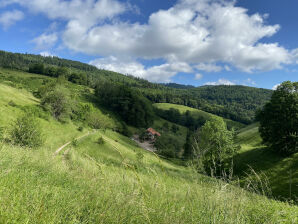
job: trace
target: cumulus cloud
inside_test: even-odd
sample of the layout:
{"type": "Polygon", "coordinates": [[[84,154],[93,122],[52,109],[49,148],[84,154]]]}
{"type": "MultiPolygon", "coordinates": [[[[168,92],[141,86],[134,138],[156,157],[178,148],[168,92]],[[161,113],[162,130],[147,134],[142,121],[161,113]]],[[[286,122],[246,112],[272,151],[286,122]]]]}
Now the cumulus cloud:
{"type": "Polygon", "coordinates": [[[47,49],[52,47],[53,46],[54,46],[58,39],[58,37],[56,33],[48,34],[44,33],[32,40],[32,42],[36,44],[36,48],[39,49],[47,49]]]}
{"type": "Polygon", "coordinates": [[[3,27],[5,29],[9,28],[10,26],[15,24],[17,22],[23,19],[24,17],[24,13],[21,11],[17,10],[13,10],[11,11],[7,11],[1,14],[0,15],[0,23],[3,27]]]}
{"type": "Polygon", "coordinates": [[[199,73],[198,73],[196,74],[195,75],[195,80],[199,80],[203,78],[203,75],[199,73]]]}
{"type": "Polygon", "coordinates": [[[33,12],[46,14],[50,19],[63,19],[67,21],[76,20],[85,26],[92,26],[103,19],[110,18],[124,11],[126,6],[123,4],[115,0],[86,0],[48,0],[3,0],[0,4],[3,6],[16,3],[24,7],[26,7],[33,12]]]}
{"type": "Polygon", "coordinates": [[[113,56],[110,57],[102,58],[91,61],[90,64],[94,65],[100,69],[104,69],[121,73],[123,74],[132,75],[149,80],[153,82],[170,82],[172,77],[176,75],[179,72],[192,72],[192,68],[188,64],[184,63],[176,63],[174,64],[168,63],[148,68],[145,68],[145,66],[138,62],[131,59],[119,59],[113,56]]]}
{"type": "Polygon", "coordinates": [[[40,52],[40,55],[44,57],[52,57],[57,56],[47,51],[42,51],[44,52],[40,52]]]}
{"type": "Polygon", "coordinates": [[[245,85],[256,86],[256,82],[250,78],[246,78],[248,79],[244,80],[242,84],[245,85]]]}
{"type": "Polygon", "coordinates": [[[274,85],[272,88],[272,90],[276,90],[277,88],[280,84],[281,83],[274,85]]]}
{"type": "Polygon", "coordinates": [[[151,15],[147,24],[143,24],[123,22],[115,22],[93,27],[89,29],[83,24],[78,21],[70,21],[67,26],[63,39],[66,45],[71,49],[85,53],[104,56],[115,55],[129,55],[133,57],[151,59],[162,58],[168,60],[182,61],[191,64],[198,63],[198,69],[208,71],[220,71],[222,68],[214,64],[214,62],[221,62],[230,64],[245,72],[252,72],[256,70],[266,71],[281,68],[283,64],[290,63],[291,59],[290,54],[287,50],[275,43],[259,43],[261,39],[274,35],[279,29],[279,25],[267,25],[265,21],[267,15],[248,15],[246,9],[239,7],[235,7],[234,2],[222,1],[214,1],[204,0],[200,1],[190,0],[181,0],[174,6],[167,10],[161,10],[151,15]]]}
{"type": "Polygon", "coordinates": [[[235,85],[237,84],[233,82],[223,78],[221,79],[217,80],[219,81],[213,82],[207,82],[203,85],[235,85]]]}
{"type": "Polygon", "coordinates": [[[222,67],[215,64],[205,63],[201,63],[197,65],[196,64],[195,68],[201,71],[210,72],[218,72],[222,70],[223,69],[222,67]]]}
{"type": "MultiPolygon", "coordinates": [[[[154,80],[167,80],[183,69],[174,68],[177,64],[190,67],[194,70],[209,72],[218,72],[224,69],[228,71],[233,67],[245,72],[266,71],[282,68],[286,64],[298,61],[298,50],[289,51],[277,43],[266,42],[266,38],[270,37],[280,30],[280,25],[269,25],[266,20],[268,15],[255,14],[249,15],[246,9],[235,5],[235,1],[223,0],[180,0],[170,8],[152,13],[146,22],[142,24],[118,20],[117,16],[133,8],[123,1],[111,0],[51,0],[2,0],[2,5],[16,3],[36,13],[42,13],[52,20],[60,19],[66,22],[65,30],[61,34],[65,46],[74,51],[106,58],[91,62],[111,70],[124,72],[154,80]],[[138,59],[163,59],[167,63],[151,68],[144,68],[143,64],[137,63],[138,59]],[[112,55],[116,56],[117,63],[112,59],[112,55]],[[122,58],[130,57],[129,63],[122,58]]],[[[36,43],[42,43],[45,36],[36,43]]]]}

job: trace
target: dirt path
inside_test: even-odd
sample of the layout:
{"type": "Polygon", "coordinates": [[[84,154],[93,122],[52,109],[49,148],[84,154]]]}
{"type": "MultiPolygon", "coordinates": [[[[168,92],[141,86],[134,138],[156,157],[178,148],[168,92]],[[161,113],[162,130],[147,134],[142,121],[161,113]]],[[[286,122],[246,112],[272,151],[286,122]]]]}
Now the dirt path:
{"type": "MultiPolygon", "coordinates": [[[[66,143],[60,147],[55,151],[54,156],[55,156],[66,147],[73,142],[71,141],[70,141],[66,143]]],[[[85,137],[90,135],[91,134],[95,132],[94,130],[93,132],[89,132],[82,136],[75,138],[75,140],[78,140],[85,137]]]]}

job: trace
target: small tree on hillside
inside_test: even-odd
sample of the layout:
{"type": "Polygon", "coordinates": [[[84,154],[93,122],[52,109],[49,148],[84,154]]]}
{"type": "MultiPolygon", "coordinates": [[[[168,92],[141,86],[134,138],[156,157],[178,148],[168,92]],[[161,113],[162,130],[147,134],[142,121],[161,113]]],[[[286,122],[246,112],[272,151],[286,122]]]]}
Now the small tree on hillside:
{"type": "Polygon", "coordinates": [[[34,148],[34,147],[38,147],[42,145],[44,141],[43,137],[42,136],[42,131],[37,119],[32,116],[34,115],[26,114],[17,119],[12,126],[12,131],[11,129],[10,135],[12,142],[17,145],[34,148]]]}
{"type": "Polygon", "coordinates": [[[234,131],[229,131],[223,119],[218,117],[213,117],[212,120],[206,122],[205,124],[198,132],[194,146],[195,161],[197,165],[199,170],[205,172],[210,175],[222,176],[222,175],[227,173],[231,167],[233,157],[238,147],[234,143],[234,131]]]}
{"type": "Polygon", "coordinates": [[[43,95],[41,101],[41,105],[46,109],[51,112],[52,116],[58,120],[63,121],[65,121],[69,116],[71,107],[70,106],[70,99],[69,95],[70,95],[67,89],[60,85],[56,85],[56,86],[52,88],[47,90],[43,95]]]}
{"type": "Polygon", "coordinates": [[[276,151],[282,154],[289,155],[298,152],[298,82],[293,82],[287,81],[278,86],[277,90],[273,94],[270,101],[265,105],[263,109],[257,113],[257,119],[260,123],[259,131],[263,140],[263,142],[276,151]]]}

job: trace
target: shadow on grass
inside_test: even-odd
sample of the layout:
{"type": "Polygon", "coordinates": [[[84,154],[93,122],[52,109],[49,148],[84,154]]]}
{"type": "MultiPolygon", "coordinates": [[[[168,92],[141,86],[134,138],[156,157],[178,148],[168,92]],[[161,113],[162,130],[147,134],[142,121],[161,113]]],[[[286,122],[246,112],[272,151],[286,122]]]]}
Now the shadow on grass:
{"type": "Polygon", "coordinates": [[[272,190],[272,194],[274,198],[281,200],[294,200],[294,203],[298,204],[298,153],[295,154],[289,157],[283,157],[268,148],[264,147],[258,147],[260,148],[255,148],[242,153],[238,154],[234,157],[234,172],[236,176],[243,180],[247,177],[247,173],[249,173],[250,167],[258,173],[262,172],[266,175],[269,180],[270,186],[272,190]]]}

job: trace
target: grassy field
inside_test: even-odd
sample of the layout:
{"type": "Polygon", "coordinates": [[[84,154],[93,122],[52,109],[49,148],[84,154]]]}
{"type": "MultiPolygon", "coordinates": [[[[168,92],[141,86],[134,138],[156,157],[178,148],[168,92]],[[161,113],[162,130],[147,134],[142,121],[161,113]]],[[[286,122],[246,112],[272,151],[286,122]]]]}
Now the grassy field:
{"type": "MultiPolygon", "coordinates": [[[[189,107],[181,105],[165,103],[155,103],[154,106],[159,109],[166,110],[168,110],[172,108],[179,110],[180,113],[185,113],[186,111],[190,111],[192,115],[196,118],[201,117],[205,119],[205,120],[209,120],[211,117],[216,116],[218,116],[207,112],[189,107]]],[[[233,127],[236,129],[240,129],[244,127],[245,127],[245,125],[238,122],[227,119],[224,119],[227,124],[228,127],[233,127]]]]}
{"type": "Polygon", "coordinates": [[[272,191],[272,195],[276,198],[284,200],[292,200],[298,204],[298,155],[297,153],[289,157],[285,158],[273,152],[262,144],[262,141],[258,131],[258,125],[259,124],[255,123],[239,131],[236,142],[241,145],[241,150],[236,156],[234,160],[235,164],[235,169],[236,175],[240,176],[243,183],[247,178],[247,173],[249,173],[250,167],[254,169],[257,173],[263,174],[261,175],[267,177],[272,191]]]}
{"type": "MultiPolygon", "coordinates": [[[[47,143],[39,149],[30,149],[17,147],[0,141],[0,223],[64,223],[159,223],[271,223],[297,223],[298,207],[286,203],[272,200],[262,196],[248,192],[238,187],[198,174],[190,168],[176,165],[140,148],[130,139],[111,130],[97,131],[75,142],[62,150],[57,156],[52,155],[58,147],[91,130],[87,128],[82,132],[77,131],[80,124],[70,122],[62,123],[45,116],[39,118],[47,143]],[[103,145],[98,143],[100,136],[104,141],[103,145]]],[[[30,85],[22,83],[17,87],[9,83],[2,77],[0,84],[0,126],[9,129],[11,122],[23,112],[25,107],[37,107],[39,102],[28,90],[30,85]]],[[[106,114],[97,110],[107,119],[113,119],[106,114]]],[[[159,119],[155,125],[160,126],[164,121],[159,119]]],[[[78,87],[77,92],[84,87],[78,87]]],[[[39,85],[34,84],[35,88],[39,85]]]]}
{"type": "Polygon", "coordinates": [[[162,160],[154,155],[139,148],[129,139],[111,131],[99,132],[83,139],[75,146],[70,146],[55,157],[45,148],[34,151],[5,145],[1,146],[0,154],[1,158],[0,171],[0,223],[7,223],[296,223],[298,208],[284,203],[271,200],[264,197],[249,193],[241,189],[201,175],[195,174],[192,170],[177,166],[162,160]],[[104,138],[105,143],[101,146],[96,142],[99,135],[104,138]],[[139,159],[138,153],[144,154],[143,159],[139,159]]]}

